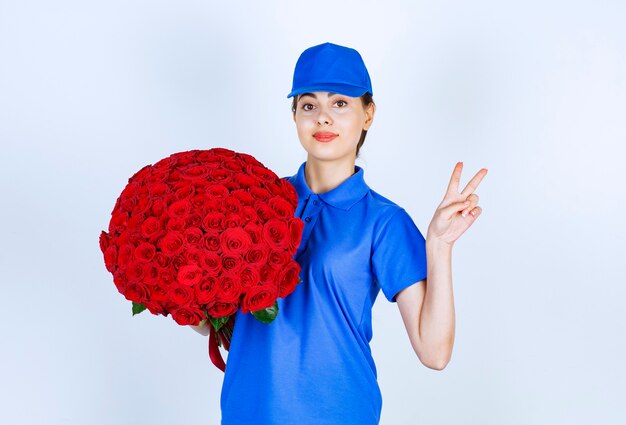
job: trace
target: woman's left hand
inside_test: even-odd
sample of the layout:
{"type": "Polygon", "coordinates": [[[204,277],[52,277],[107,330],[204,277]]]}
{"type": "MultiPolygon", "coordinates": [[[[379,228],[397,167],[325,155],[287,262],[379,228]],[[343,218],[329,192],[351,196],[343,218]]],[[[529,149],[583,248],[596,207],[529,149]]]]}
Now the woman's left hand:
{"type": "Polygon", "coordinates": [[[453,171],[444,199],[438,207],[434,215],[428,228],[427,240],[438,240],[451,245],[472,225],[483,209],[477,205],[479,197],[474,192],[486,174],[488,170],[483,168],[474,176],[460,194],[458,191],[463,163],[458,161],[453,171]]]}

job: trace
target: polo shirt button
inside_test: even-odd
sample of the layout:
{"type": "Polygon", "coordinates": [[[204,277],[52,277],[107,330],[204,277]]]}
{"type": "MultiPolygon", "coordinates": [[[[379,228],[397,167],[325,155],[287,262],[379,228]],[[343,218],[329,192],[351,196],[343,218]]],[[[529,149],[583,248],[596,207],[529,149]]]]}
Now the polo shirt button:
{"type": "Polygon", "coordinates": [[[314,200],[313,203],[314,205],[318,205],[319,203],[319,201],[318,200],[314,200]]]}
{"type": "Polygon", "coordinates": [[[311,217],[306,217],[305,220],[307,223],[311,221],[311,217]]]}

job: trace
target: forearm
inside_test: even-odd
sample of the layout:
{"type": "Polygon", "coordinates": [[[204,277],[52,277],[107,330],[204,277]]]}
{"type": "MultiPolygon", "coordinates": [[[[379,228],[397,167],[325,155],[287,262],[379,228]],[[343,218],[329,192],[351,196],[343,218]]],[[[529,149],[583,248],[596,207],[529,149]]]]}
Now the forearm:
{"type": "Polygon", "coordinates": [[[442,368],[449,362],[454,342],[455,332],[455,317],[451,268],[452,246],[437,240],[426,240],[427,264],[427,281],[425,297],[420,316],[419,338],[432,363],[442,368]]]}

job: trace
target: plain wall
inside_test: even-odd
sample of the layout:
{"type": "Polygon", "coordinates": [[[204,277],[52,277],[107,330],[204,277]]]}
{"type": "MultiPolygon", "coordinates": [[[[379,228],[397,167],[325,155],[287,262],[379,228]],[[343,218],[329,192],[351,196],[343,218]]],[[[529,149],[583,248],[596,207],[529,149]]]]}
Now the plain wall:
{"type": "Polygon", "coordinates": [[[220,424],[219,398],[223,375],[209,360],[206,338],[165,318],[144,313],[132,318],[130,303],[117,292],[97,244],[100,231],[107,228],[114,202],[133,172],[175,152],[221,146],[251,154],[282,176],[294,174],[307,157],[298,140],[288,98],[296,59],[305,48],[328,41],[356,48],[362,54],[372,78],[377,112],[358,161],[370,187],[405,207],[424,234],[445,191],[456,160],[465,161],[461,187],[483,166],[490,170],[477,191],[483,213],[453,249],[453,279],[457,335],[451,362],[442,372],[425,368],[412,350],[397,306],[380,295],[374,308],[372,348],[383,396],[382,424],[623,424],[626,372],[624,299],[626,295],[624,151],[626,125],[626,7],[623,1],[404,1],[228,2],[206,1],[0,1],[0,224],[0,281],[2,290],[0,424],[220,424]]]}

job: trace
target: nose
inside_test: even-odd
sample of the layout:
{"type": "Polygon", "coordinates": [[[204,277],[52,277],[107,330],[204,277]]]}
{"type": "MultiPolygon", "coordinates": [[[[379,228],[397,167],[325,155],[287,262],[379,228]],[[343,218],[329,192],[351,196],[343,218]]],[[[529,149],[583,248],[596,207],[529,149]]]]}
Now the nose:
{"type": "Polygon", "coordinates": [[[318,125],[327,124],[331,124],[331,121],[328,115],[325,110],[321,109],[319,114],[318,117],[318,125]]]}

